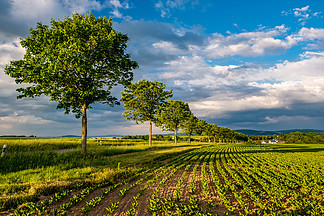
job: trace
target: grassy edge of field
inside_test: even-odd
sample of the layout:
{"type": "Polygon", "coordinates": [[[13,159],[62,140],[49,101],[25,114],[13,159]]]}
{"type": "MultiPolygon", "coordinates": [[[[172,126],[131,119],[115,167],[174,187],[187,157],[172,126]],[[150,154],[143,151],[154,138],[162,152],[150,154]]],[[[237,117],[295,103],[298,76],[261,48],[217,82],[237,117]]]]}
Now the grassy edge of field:
{"type": "MultiPolygon", "coordinates": [[[[82,184],[91,185],[109,181],[112,185],[125,177],[137,172],[144,165],[145,167],[154,166],[161,160],[171,158],[178,155],[207,145],[202,143],[191,145],[184,143],[175,146],[174,144],[160,145],[154,146],[151,148],[144,148],[134,152],[120,154],[109,156],[95,157],[95,153],[101,150],[97,148],[88,151],[92,151],[91,158],[83,159],[89,166],[77,167],[71,169],[59,166],[50,166],[23,170],[16,172],[2,175],[2,179],[6,178],[7,175],[9,179],[11,175],[15,175],[15,178],[19,180],[18,182],[12,182],[8,184],[4,184],[0,187],[13,187],[17,192],[16,194],[7,196],[0,195],[0,213],[4,211],[15,209],[27,202],[36,201],[42,196],[52,195],[56,192],[68,189],[73,189],[76,184],[82,184]],[[64,176],[69,175],[73,175],[72,172],[85,172],[85,175],[77,176],[70,180],[64,179],[64,176]],[[102,165],[94,167],[91,167],[91,162],[96,163],[96,160],[105,160],[109,161],[106,165],[102,165]],[[50,179],[50,175],[55,175],[55,179],[50,179]],[[43,180],[37,176],[44,176],[43,180]],[[45,180],[44,178],[49,178],[49,180],[45,180]],[[22,188],[22,192],[18,191],[22,188]],[[30,178],[24,178],[28,176],[30,178]]],[[[59,154],[69,154],[72,152],[67,152],[59,154]]]]}

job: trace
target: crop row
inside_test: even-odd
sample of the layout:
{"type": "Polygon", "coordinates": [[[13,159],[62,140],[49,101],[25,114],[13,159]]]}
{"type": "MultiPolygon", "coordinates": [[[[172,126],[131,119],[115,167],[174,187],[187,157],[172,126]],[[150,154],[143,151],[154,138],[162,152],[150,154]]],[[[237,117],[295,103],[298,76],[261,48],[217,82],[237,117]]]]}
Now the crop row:
{"type": "MultiPolygon", "coordinates": [[[[311,215],[324,214],[324,177],[323,162],[316,160],[312,162],[309,157],[302,155],[297,155],[278,153],[272,148],[243,145],[215,145],[217,146],[206,147],[182,154],[154,168],[146,169],[131,177],[113,185],[106,184],[92,185],[85,187],[82,191],[70,198],[68,202],[61,205],[59,210],[52,210],[53,215],[65,215],[71,207],[80,202],[95,190],[106,187],[101,194],[91,199],[81,211],[86,215],[99,205],[112,191],[119,188],[120,202],[114,202],[105,207],[108,215],[113,214],[117,211],[122,211],[130,215],[136,215],[140,204],[140,198],[148,188],[153,188],[152,193],[145,197],[149,202],[147,207],[152,215],[214,215],[218,206],[225,206],[224,214],[232,214],[262,215],[271,214],[292,214],[311,215]],[[124,199],[135,187],[137,192],[131,198],[131,207],[124,208],[119,206],[126,206],[124,199]],[[166,186],[167,181],[176,186],[170,197],[166,197],[161,191],[170,189],[166,186]],[[189,194],[185,198],[184,194],[189,194]]],[[[69,196],[72,191],[68,190],[55,194],[51,199],[38,203],[29,203],[24,210],[16,211],[16,215],[25,215],[29,212],[34,215],[46,212],[49,206],[69,196]]]]}

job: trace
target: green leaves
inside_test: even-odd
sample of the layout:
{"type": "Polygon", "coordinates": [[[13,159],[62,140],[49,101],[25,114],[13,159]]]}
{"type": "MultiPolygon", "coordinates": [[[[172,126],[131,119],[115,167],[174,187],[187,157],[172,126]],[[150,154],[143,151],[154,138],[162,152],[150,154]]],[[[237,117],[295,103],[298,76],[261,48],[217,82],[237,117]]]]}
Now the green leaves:
{"type": "Polygon", "coordinates": [[[176,134],[178,129],[185,126],[184,125],[185,123],[192,114],[189,108],[188,104],[182,101],[177,101],[169,100],[158,109],[156,113],[157,120],[156,120],[155,124],[160,127],[164,130],[174,131],[175,135],[174,136],[175,144],[177,144],[177,136],[176,134]]]}
{"type": "Polygon", "coordinates": [[[119,100],[124,103],[125,112],[121,115],[129,120],[135,120],[136,123],[149,121],[149,145],[152,145],[152,122],[155,122],[156,120],[155,114],[157,109],[163,104],[166,99],[172,97],[172,90],[168,91],[165,91],[165,84],[159,82],[153,81],[147,81],[143,79],[133,84],[128,85],[122,93],[122,98],[119,100]]]}
{"type": "Polygon", "coordinates": [[[182,128],[183,131],[190,136],[193,134],[197,127],[198,118],[196,117],[191,113],[188,118],[186,118],[181,128],[182,128]]]}
{"type": "Polygon", "coordinates": [[[44,25],[40,22],[37,23],[36,29],[31,29],[29,36],[21,40],[21,44],[26,50],[23,60],[13,61],[5,68],[5,73],[16,79],[16,84],[26,83],[31,85],[25,88],[20,88],[17,90],[21,93],[18,98],[39,96],[43,94],[51,97],[50,100],[58,102],[57,109],[65,109],[67,114],[71,111],[77,113],[77,117],[80,117],[82,104],[86,104],[89,109],[91,104],[97,101],[108,104],[111,106],[118,104],[117,98],[111,96],[110,91],[112,87],[118,84],[126,85],[132,80],[133,76],[132,70],[138,67],[136,62],[130,60],[130,55],[125,53],[128,36],[115,31],[112,27],[112,19],[108,19],[104,17],[95,18],[91,13],[88,15],[82,15],[75,13],[71,18],[67,17],[61,21],[51,20],[51,26],[44,25]]]}
{"type": "Polygon", "coordinates": [[[58,102],[57,109],[65,109],[65,114],[76,113],[77,118],[82,117],[82,154],[86,155],[87,118],[86,110],[90,108],[92,103],[99,102],[112,106],[120,104],[117,98],[112,96],[110,91],[112,87],[119,84],[126,85],[130,83],[133,78],[132,70],[138,67],[137,62],[130,60],[130,55],[125,53],[128,36],[112,30],[112,18],[108,19],[104,17],[95,18],[91,13],[88,15],[81,15],[77,13],[71,17],[67,17],[62,21],[56,21],[52,19],[50,27],[38,22],[35,30],[31,28],[29,36],[21,40],[21,44],[26,50],[23,60],[13,61],[5,68],[5,73],[14,78],[17,84],[27,83],[31,85],[25,88],[20,88],[16,90],[21,93],[18,98],[39,96],[43,94],[50,97],[50,100],[58,102]]]}
{"type": "Polygon", "coordinates": [[[122,98],[119,100],[124,103],[124,107],[126,111],[123,113],[123,117],[126,117],[126,119],[136,121],[136,123],[140,122],[142,123],[150,120],[155,121],[155,114],[160,105],[162,105],[166,99],[172,97],[172,90],[168,91],[165,91],[165,84],[160,82],[152,81],[147,81],[143,79],[133,84],[128,85],[122,93],[122,98]]]}
{"type": "Polygon", "coordinates": [[[157,118],[156,125],[162,127],[162,129],[170,131],[180,129],[178,128],[183,127],[186,121],[192,114],[189,108],[188,104],[182,101],[174,100],[169,100],[157,110],[156,115],[157,118]]]}

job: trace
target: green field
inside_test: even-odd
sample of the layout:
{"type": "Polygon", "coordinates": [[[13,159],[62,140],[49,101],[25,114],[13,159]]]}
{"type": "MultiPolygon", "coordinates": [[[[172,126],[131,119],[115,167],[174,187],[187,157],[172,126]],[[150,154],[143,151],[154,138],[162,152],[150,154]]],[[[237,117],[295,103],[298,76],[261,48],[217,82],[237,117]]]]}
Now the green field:
{"type": "Polygon", "coordinates": [[[20,215],[182,215],[307,215],[324,215],[324,144],[282,144],[278,145],[232,144],[215,144],[194,142],[190,145],[182,141],[176,146],[170,141],[155,141],[152,147],[147,146],[147,141],[104,138],[88,140],[88,156],[85,160],[80,154],[80,138],[0,138],[0,145],[8,144],[5,156],[0,159],[1,174],[0,179],[0,213],[20,215]]]}

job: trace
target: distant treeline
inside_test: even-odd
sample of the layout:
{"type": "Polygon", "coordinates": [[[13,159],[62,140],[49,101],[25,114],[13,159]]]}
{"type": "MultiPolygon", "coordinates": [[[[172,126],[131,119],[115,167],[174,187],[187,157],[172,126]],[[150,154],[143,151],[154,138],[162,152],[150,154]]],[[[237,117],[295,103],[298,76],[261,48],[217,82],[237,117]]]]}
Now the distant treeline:
{"type": "MultiPolygon", "coordinates": [[[[193,136],[192,139],[193,140],[208,142],[208,141],[215,142],[246,142],[250,141],[251,142],[255,142],[263,140],[276,140],[285,141],[285,143],[289,143],[319,144],[324,143],[324,133],[302,132],[293,132],[288,134],[274,135],[265,135],[261,136],[255,135],[246,135],[224,127],[220,127],[218,134],[214,137],[209,137],[205,135],[197,137],[198,136],[193,136]]],[[[153,140],[165,141],[169,141],[173,140],[173,135],[153,135],[153,140]]],[[[145,140],[149,139],[149,135],[144,135],[128,136],[130,135],[122,137],[122,139],[145,140]]],[[[178,140],[185,141],[189,138],[185,136],[184,137],[182,133],[178,138],[178,140]]]]}
{"type": "MultiPolygon", "coordinates": [[[[195,136],[191,137],[191,141],[192,140],[207,142],[220,142],[218,141],[225,142],[246,142],[249,140],[249,136],[239,133],[235,132],[235,131],[228,128],[223,127],[219,127],[218,129],[218,133],[213,136],[208,136],[208,134],[204,134],[201,136],[195,136]]],[[[153,135],[152,139],[154,140],[163,141],[170,141],[174,139],[175,138],[171,135],[153,135]]],[[[135,139],[148,140],[150,136],[146,135],[138,135],[134,136],[126,135],[128,136],[123,136],[122,139],[135,139]]],[[[178,136],[178,140],[183,141],[187,141],[189,137],[185,136],[185,133],[182,133],[178,136]]]]}
{"type": "Polygon", "coordinates": [[[37,137],[35,135],[25,136],[27,135],[4,135],[0,136],[1,137],[37,137]]]}
{"type": "MultiPolygon", "coordinates": [[[[213,137],[205,135],[196,137],[194,135],[191,140],[201,141],[206,142],[220,142],[218,141],[225,142],[257,142],[263,140],[278,140],[283,141],[286,143],[291,143],[302,144],[300,143],[309,144],[324,144],[324,133],[304,132],[293,132],[288,134],[274,135],[246,135],[224,127],[220,127],[217,135],[213,137]]],[[[148,140],[150,135],[137,135],[135,136],[127,135],[122,137],[122,139],[131,140],[148,140]]],[[[153,135],[153,140],[162,141],[171,141],[175,138],[171,135],[153,135]]],[[[33,135],[29,136],[21,135],[6,135],[1,137],[37,137],[33,135]]],[[[183,134],[179,134],[178,140],[183,141],[187,141],[188,137],[183,134]]]]}
{"type": "Polygon", "coordinates": [[[271,139],[285,141],[285,143],[291,143],[302,144],[300,143],[309,144],[324,144],[324,133],[318,133],[308,132],[310,133],[302,132],[293,132],[293,133],[277,135],[272,135],[262,136],[252,135],[248,136],[253,140],[255,141],[258,140],[269,140],[271,139]]]}
{"type": "Polygon", "coordinates": [[[281,135],[282,139],[287,143],[296,143],[315,144],[323,144],[324,142],[324,133],[309,133],[296,132],[288,134],[284,135],[281,135]]]}

